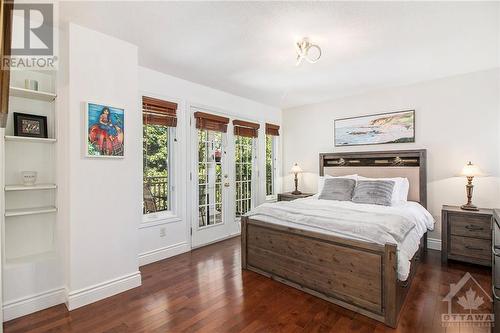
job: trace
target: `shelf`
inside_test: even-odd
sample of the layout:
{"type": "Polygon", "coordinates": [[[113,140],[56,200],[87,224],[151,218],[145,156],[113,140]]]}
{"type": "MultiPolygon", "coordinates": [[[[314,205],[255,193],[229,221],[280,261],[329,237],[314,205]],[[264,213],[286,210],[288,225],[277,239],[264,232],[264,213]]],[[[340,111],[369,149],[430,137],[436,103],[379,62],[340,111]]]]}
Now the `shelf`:
{"type": "Polygon", "coordinates": [[[23,142],[32,143],[30,142],[37,143],[55,143],[57,140],[53,138],[40,138],[32,137],[12,136],[7,136],[6,134],[5,139],[6,141],[17,142],[23,142]]]}
{"type": "Polygon", "coordinates": [[[6,185],[5,187],[5,191],[18,191],[37,190],[45,190],[56,189],[58,185],[54,184],[43,184],[27,185],[18,184],[14,185],[6,185]]]}
{"type": "Polygon", "coordinates": [[[44,252],[26,256],[14,258],[7,258],[6,261],[6,266],[12,266],[25,264],[29,264],[37,262],[45,261],[55,259],[56,257],[56,252],[54,251],[46,251],[48,252],[44,252]]]}
{"type": "Polygon", "coordinates": [[[46,92],[38,91],[31,90],[22,88],[14,87],[10,86],[10,94],[11,96],[24,98],[44,101],[48,101],[50,102],[55,100],[56,96],[56,94],[46,92]]]}
{"type": "Polygon", "coordinates": [[[6,209],[5,212],[5,217],[13,217],[30,215],[41,214],[52,213],[57,212],[57,208],[53,206],[48,206],[46,207],[25,208],[21,209],[6,209]]]}

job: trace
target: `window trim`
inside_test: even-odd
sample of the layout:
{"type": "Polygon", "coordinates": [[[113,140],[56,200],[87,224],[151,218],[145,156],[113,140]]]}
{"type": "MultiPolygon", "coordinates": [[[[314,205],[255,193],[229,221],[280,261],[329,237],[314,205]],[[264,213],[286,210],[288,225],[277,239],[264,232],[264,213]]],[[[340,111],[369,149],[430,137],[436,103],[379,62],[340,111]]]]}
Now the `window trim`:
{"type": "MultiPolygon", "coordinates": [[[[139,229],[152,227],[160,225],[184,221],[180,210],[182,203],[178,200],[183,200],[179,196],[178,189],[181,184],[180,181],[181,172],[180,157],[178,151],[178,139],[179,135],[182,135],[182,124],[183,120],[181,118],[177,118],[177,127],[169,127],[169,138],[168,142],[169,158],[168,162],[169,188],[169,210],[145,214],[143,214],[141,209],[141,219],[139,223],[139,229]],[[179,119],[181,123],[179,126],[179,119]]],[[[147,96],[177,104],[179,110],[181,103],[177,98],[157,94],[141,90],[140,92],[141,96],[147,96]]],[[[138,103],[142,114],[142,97],[138,103]]],[[[144,176],[142,176],[141,183],[144,183],[144,176]]],[[[142,166],[143,166],[142,155],[140,157],[142,166]]]]}

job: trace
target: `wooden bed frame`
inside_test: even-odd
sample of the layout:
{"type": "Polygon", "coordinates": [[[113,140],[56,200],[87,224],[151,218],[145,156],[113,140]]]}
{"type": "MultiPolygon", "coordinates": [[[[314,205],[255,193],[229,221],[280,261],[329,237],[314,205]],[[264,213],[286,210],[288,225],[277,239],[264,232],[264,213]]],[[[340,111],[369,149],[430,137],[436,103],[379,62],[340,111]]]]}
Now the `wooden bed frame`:
{"type": "MultiPolygon", "coordinates": [[[[242,268],[256,272],[346,308],[382,322],[391,327],[396,327],[400,313],[420,259],[426,248],[426,234],[422,238],[420,248],[412,259],[410,275],[406,281],[399,281],[397,273],[397,245],[388,243],[384,245],[323,234],[318,232],[309,231],[272,224],[244,217],[241,220],[242,268]]],[[[418,180],[409,186],[418,186],[418,201],[426,208],[426,150],[402,150],[392,151],[320,154],[320,176],[325,175],[325,168],[346,168],[343,173],[353,166],[358,169],[391,168],[391,177],[400,170],[403,176],[409,167],[413,172],[418,172],[418,180]]],[[[388,177],[384,173],[378,177],[388,177]]]]}

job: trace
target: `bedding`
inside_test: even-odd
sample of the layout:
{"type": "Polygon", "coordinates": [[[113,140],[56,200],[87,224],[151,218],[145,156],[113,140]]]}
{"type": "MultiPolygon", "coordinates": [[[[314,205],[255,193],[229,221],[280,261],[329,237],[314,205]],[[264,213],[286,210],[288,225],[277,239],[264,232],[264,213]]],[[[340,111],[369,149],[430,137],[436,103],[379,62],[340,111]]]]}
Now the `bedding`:
{"type": "Polygon", "coordinates": [[[341,178],[328,178],[324,180],[324,186],[322,191],[320,195],[319,194],[319,199],[328,200],[351,201],[356,183],[355,179],[341,178]]]}
{"type": "Polygon", "coordinates": [[[408,202],[395,206],[385,206],[354,203],[350,201],[320,200],[318,194],[311,197],[287,202],[268,203],[258,206],[245,215],[251,218],[269,223],[343,237],[381,244],[392,243],[397,244],[398,258],[398,280],[405,281],[408,277],[410,266],[410,260],[418,250],[421,238],[427,230],[433,230],[434,221],[430,213],[418,203],[408,202]]]}
{"type": "Polygon", "coordinates": [[[321,176],[318,178],[318,188],[317,193],[321,193],[323,189],[324,185],[326,179],[352,179],[356,181],[358,180],[358,175],[356,174],[351,174],[353,175],[339,176],[333,176],[329,175],[321,176]]]}
{"type": "Polygon", "coordinates": [[[354,190],[352,201],[356,203],[367,204],[374,204],[386,206],[391,206],[391,202],[393,195],[393,190],[395,186],[395,182],[391,180],[371,180],[369,181],[358,181],[354,190]]]}
{"type": "Polygon", "coordinates": [[[359,181],[368,180],[373,181],[375,180],[394,181],[395,185],[393,191],[391,201],[391,205],[397,205],[404,202],[407,202],[409,191],[409,179],[401,177],[387,178],[369,178],[361,176],[357,176],[359,181]]]}

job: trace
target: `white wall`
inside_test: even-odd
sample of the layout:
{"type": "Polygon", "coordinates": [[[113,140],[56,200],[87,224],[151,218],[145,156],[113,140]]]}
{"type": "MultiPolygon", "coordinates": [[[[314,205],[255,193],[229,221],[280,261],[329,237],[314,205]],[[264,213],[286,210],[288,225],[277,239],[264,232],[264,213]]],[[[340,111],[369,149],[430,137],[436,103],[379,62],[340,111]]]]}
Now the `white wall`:
{"type": "Polygon", "coordinates": [[[138,70],[137,47],[112,37],[70,23],[68,53],[68,86],[58,91],[68,103],[66,123],[60,124],[63,128],[59,139],[66,144],[66,161],[62,161],[66,175],[66,180],[62,187],[62,194],[67,195],[65,211],[67,218],[66,238],[67,244],[67,272],[68,306],[71,309],[141,284],[138,266],[138,237],[137,228],[141,219],[142,199],[142,117],[138,109],[138,70]],[[84,123],[84,105],[87,101],[125,108],[125,159],[84,158],[84,145],[86,134],[84,123]]]}
{"type": "MultiPolygon", "coordinates": [[[[144,264],[165,258],[189,250],[191,245],[189,233],[190,223],[190,205],[186,204],[190,187],[189,176],[189,135],[190,131],[189,120],[191,116],[190,106],[196,106],[205,108],[207,112],[223,112],[234,118],[260,122],[261,126],[259,138],[259,156],[265,156],[264,126],[266,122],[281,124],[281,110],[237,96],[145,68],[139,66],[139,89],[141,94],[161,98],[178,103],[178,111],[177,142],[174,147],[175,160],[174,181],[177,185],[174,195],[177,206],[175,217],[167,219],[148,219],[139,228],[140,246],[140,263],[144,264]],[[160,237],[160,231],[163,227],[165,231],[165,237],[160,237]]],[[[265,198],[265,182],[264,173],[261,171],[259,186],[259,202],[263,202],[265,198]]],[[[261,157],[259,169],[265,170],[265,160],[261,157]]]]}
{"type": "MultiPolygon", "coordinates": [[[[436,231],[430,234],[430,238],[440,238],[440,211],[443,204],[463,205],[465,198],[465,179],[456,177],[469,159],[481,167],[490,177],[475,179],[474,203],[482,207],[500,207],[500,144],[499,105],[500,71],[496,69],[451,77],[405,86],[390,88],[355,96],[347,97],[322,103],[283,110],[284,143],[283,162],[284,173],[288,171],[295,161],[307,172],[301,176],[301,188],[306,191],[317,191],[318,154],[322,152],[331,152],[426,148],[428,152],[428,208],[436,219],[436,231]],[[400,110],[416,109],[416,142],[412,144],[399,144],[334,148],[333,135],[333,119],[400,110]]],[[[290,190],[294,184],[288,175],[283,186],[290,190]]]]}

